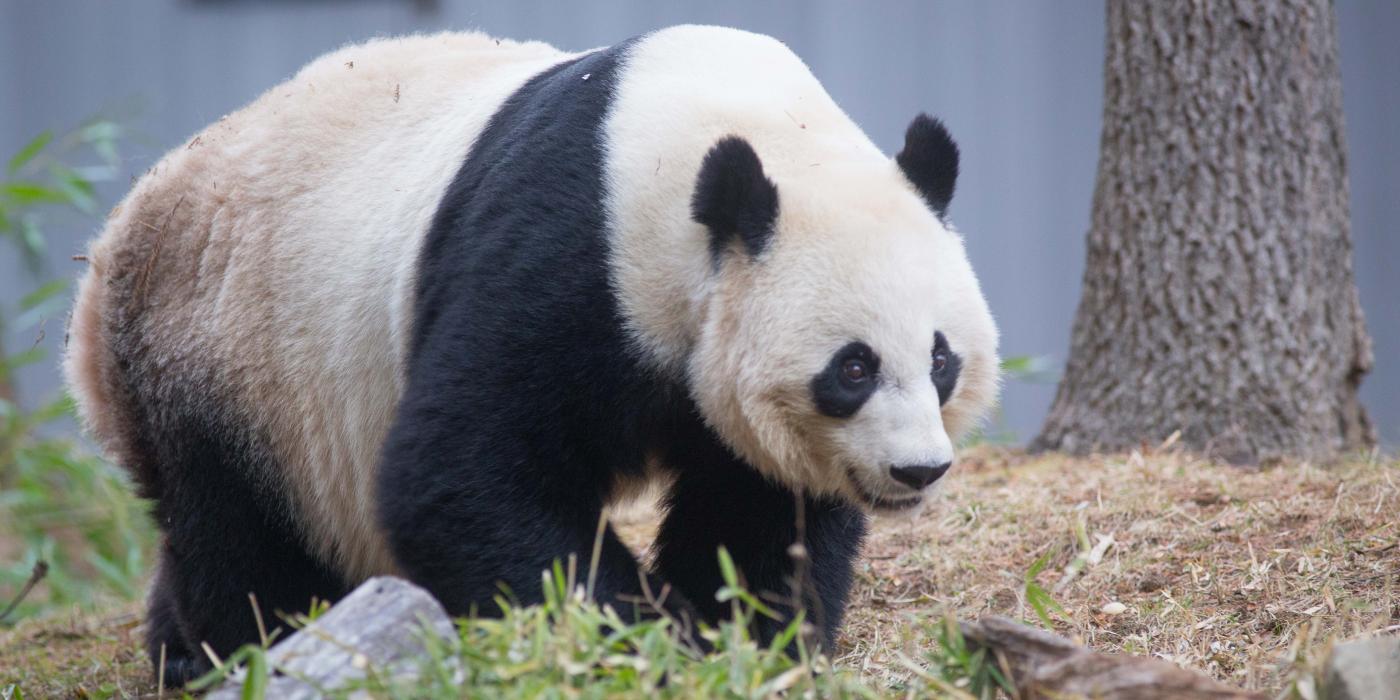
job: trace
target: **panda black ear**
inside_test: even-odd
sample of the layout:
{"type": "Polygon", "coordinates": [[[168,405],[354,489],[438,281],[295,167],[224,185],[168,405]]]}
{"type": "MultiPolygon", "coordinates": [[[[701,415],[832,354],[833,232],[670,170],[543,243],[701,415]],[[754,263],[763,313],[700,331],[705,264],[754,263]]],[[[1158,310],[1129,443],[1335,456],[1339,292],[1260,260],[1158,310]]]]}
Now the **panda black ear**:
{"type": "Polygon", "coordinates": [[[717,142],[706,155],[700,169],[691,203],[692,218],[710,229],[710,251],[717,260],[732,239],[739,237],[749,255],[757,255],[763,251],[772,237],[778,210],[778,192],[775,184],[765,176],[759,157],[748,142],[738,136],[728,136],[717,142]]]}
{"type": "Polygon", "coordinates": [[[946,128],[940,121],[926,114],[920,114],[912,122],[906,131],[904,147],[896,157],[896,161],[908,179],[917,189],[931,208],[941,217],[945,216],[953,195],[958,172],[959,150],[946,128]]]}

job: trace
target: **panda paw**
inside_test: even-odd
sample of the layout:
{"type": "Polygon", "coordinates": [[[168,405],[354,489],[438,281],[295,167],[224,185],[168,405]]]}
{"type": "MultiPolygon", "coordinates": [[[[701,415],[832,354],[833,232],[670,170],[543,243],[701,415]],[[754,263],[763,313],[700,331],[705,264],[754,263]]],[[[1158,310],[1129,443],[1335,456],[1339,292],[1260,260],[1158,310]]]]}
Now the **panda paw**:
{"type": "MultiPolygon", "coordinates": [[[[193,656],[166,657],[163,670],[163,685],[166,689],[177,689],[202,676],[213,668],[208,660],[193,656]]],[[[162,671],[158,666],[154,671],[159,675],[162,671]]]]}

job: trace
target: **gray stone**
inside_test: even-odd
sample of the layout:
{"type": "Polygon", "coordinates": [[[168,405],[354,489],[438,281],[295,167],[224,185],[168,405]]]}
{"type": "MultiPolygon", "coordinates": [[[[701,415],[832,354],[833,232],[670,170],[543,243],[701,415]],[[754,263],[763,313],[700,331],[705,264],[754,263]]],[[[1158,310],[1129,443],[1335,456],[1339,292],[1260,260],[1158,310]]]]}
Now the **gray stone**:
{"type": "Polygon", "coordinates": [[[1395,700],[1400,697],[1400,637],[1382,637],[1373,639],[1357,640],[1338,644],[1333,650],[1327,666],[1323,697],[1327,700],[1395,700]]]}
{"type": "MultiPolygon", "coordinates": [[[[425,635],[439,636],[449,647],[458,641],[452,622],[438,602],[426,591],[406,581],[391,577],[378,577],[368,580],[314,622],[271,648],[267,657],[275,673],[267,680],[266,697],[299,700],[324,697],[323,693],[343,688],[348,684],[365,678],[368,669],[373,669],[380,678],[404,679],[413,677],[425,655],[425,635]]],[[[233,700],[242,697],[242,674],[227,681],[205,697],[212,700],[233,700]]]]}

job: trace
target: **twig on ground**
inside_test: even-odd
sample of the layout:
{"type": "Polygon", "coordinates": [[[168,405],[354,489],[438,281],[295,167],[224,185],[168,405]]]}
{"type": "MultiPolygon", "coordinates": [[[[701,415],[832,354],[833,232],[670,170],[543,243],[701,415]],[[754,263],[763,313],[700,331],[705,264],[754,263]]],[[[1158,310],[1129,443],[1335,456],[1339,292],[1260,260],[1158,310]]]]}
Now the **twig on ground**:
{"type": "Polygon", "coordinates": [[[34,565],[31,574],[29,578],[16,596],[4,610],[0,615],[0,622],[4,621],[20,604],[35,586],[47,575],[49,566],[47,562],[43,560],[37,560],[34,565]]]}

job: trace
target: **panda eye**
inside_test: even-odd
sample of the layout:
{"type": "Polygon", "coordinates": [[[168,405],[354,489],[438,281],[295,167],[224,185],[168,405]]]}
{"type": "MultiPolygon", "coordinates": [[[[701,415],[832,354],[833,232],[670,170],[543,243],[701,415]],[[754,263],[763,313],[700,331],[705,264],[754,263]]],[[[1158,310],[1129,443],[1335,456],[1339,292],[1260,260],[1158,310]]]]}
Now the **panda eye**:
{"type": "Polygon", "coordinates": [[[865,361],[859,358],[849,358],[842,365],[842,376],[844,380],[852,384],[860,384],[868,380],[870,375],[870,371],[868,366],[865,361]]]}
{"type": "Polygon", "coordinates": [[[951,350],[947,339],[942,332],[936,332],[932,352],[932,365],[931,378],[937,390],[940,405],[945,405],[953,393],[961,368],[961,358],[951,350]]]}
{"type": "Polygon", "coordinates": [[[949,359],[948,354],[946,350],[938,349],[933,353],[933,372],[942,372],[947,366],[949,359]]]}
{"type": "Polygon", "coordinates": [[[836,418],[848,418],[858,412],[862,406],[878,389],[881,365],[879,356],[865,343],[853,340],[832,354],[826,365],[814,375],[810,383],[813,401],[818,411],[824,415],[836,418]]]}

